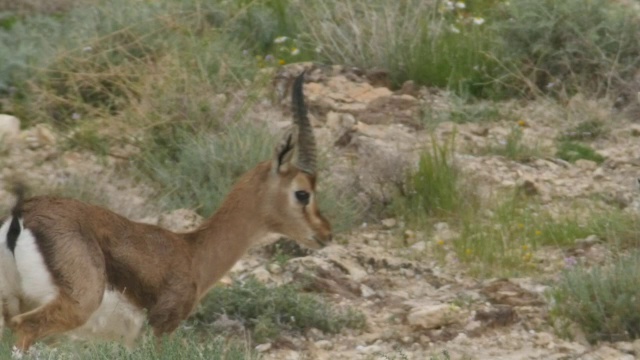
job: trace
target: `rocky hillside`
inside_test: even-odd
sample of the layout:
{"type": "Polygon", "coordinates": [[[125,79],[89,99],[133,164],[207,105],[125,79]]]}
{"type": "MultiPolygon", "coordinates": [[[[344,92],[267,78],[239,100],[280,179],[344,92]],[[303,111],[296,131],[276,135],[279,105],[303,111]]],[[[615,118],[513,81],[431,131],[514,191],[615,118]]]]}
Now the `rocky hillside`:
{"type": "MultiPolygon", "coordinates": [[[[389,90],[387,73],[339,67],[317,67],[311,64],[294,64],[270,73],[273,84],[247,116],[266,123],[275,133],[288,124],[288,86],[299,70],[307,69],[306,94],[318,142],[326,160],[322,176],[332,186],[353,187],[368,210],[388,201],[409,169],[414,169],[421,153],[435,142],[454,141],[454,161],[483,199],[507,190],[520,189],[552,214],[563,214],[584,201],[603,211],[614,209],[640,214],[640,195],[638,179],[640,172],[640,124],[615,113],[610,104],[577,96],[562,104],[542,101],[487,104],[489,111],[462,110],[446,92],[405,83],[398,91],[389,90]],[[592,118],[605,123],[606,135],[594,136],[589,144],[605,159],[601,162],[583,159],[572,162],[557,157],[555,138],[574,135],[576,125],[592,118]],[[510,140],[533,151],[514,154],[491,150],[505,147],[510,140]]],[[[339,306],[353,306],[366,314],[367,328],[362,331],[345,331],[335,336],[312,330],[300,337],[287,337],[256,347],[266,359],[445,359],[640,359],[640,341],[590,344],[581,336],[569,341],[558,336],[549,317],[549,299],[545,294],[551,282],[567,264],[567,257],[589,264],[602,263],[610,251],[596,236],[577,239],[571,248],[540,247],[531,254],[536,271],[527,277],[493,278],[480,277],[469,271],[469,264],[459,261],[452,245],[460,235],[456,226],[440,220],[425,229],[413,226],[403,218],[382,216],[382,220],[368,220],[356,229],[339,234],[337,244],[296,257],[281,264],[270,261],[264,248],[255,249],[235,266],[228,277],[240,280],[250,275],[268,284],[281,284],[299,280],[304,273],[313,277],[308,289],[323,293],[339,306]]],[[[16,176],[44,186],[42,192],[80,180],[75,190],[96,192],[95,200],[133,219],[159,224],[178,230],[192,227],[201,220],[193,211],[184,209],[160,214],[152,205],[153,191],[125,175],[126,157],[98,157],[89,153],[65,150],[63,136],[45,125],[21,129],[18,119],[0,115],[0,132],[3,136],[0,181],[3,186],[16,176]]],[[[0,203],[5,210],[13,201],[8,193],[0,189],[0,203]]]]}

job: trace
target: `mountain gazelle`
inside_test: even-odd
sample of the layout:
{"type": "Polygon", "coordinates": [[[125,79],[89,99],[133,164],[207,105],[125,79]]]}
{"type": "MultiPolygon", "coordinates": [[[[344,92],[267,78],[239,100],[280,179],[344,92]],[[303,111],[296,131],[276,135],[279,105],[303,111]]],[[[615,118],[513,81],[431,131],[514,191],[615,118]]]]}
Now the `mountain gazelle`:
{"type": "Polygon", "coordinates": [[[311,248],[323,247],[332,240],[331,226],[318,210],[316,203],[316,153],[314,136],[307,114],[303,93],[303,74],[294,81],[292,96],[294,125],[277,145],[272,159],[259,164],[239,179],[216,212],[192,233],[175,233],[156,226],[131,221],[109,210],[72,199],[46,196],[24,199],[21,192],[17,192],[18,199],[12,213],[0,225],[0,291],[4,323],[16,334],[16,348],[25,351],[38,339],[59,334],[121,340],[130,344],[139,333],[145,312],[155,336],[171,333],[190,315],[198,303],[208,291],[254,243],[271,234],[283,235],[311,248]]]}

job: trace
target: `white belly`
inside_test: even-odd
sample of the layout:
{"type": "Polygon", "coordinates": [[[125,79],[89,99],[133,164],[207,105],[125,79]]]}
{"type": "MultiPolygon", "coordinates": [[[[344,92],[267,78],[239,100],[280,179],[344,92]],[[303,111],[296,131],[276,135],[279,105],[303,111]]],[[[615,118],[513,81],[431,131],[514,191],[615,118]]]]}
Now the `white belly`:
{"type": "Polygon", "coordinates": [[[51,275],[45,264],[44,259],[38,248],[35,238],[30,230],[23,228],[17,240],[14,251],[17,270],[20,278],[20,287],[22,290],[22,295],[30,302],[41,305],[49,303],[57,297],[59,292],[57,287],[54,283],[51,275]]]}
{"type": "Polygon", "coordinates": [[[0,338],[5,324],[5,311],[8,318],[17,315],[19,312],[20,280],[17,271],[14,257],[6,243],[6,237],[11,221],[10,217],[5,223],[0,226],[0,338]]]}
{"type": "Polygon", "coordinates": [[[145,313],[140,309],[128,301],[124,295],[117,291],[109,290],[104,293],[103,300],[99,308],[95,311],[87,322],[82,326],[67,333],[72,339],[95,340],[109,340],[122,342],[132,348],[144,323],[145,313]]]}

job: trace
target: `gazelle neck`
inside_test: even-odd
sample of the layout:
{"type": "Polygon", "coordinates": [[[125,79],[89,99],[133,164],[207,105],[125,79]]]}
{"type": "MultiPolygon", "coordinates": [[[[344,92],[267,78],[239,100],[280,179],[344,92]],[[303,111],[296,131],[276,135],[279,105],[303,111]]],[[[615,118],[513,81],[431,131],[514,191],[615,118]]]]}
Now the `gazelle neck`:
{"type": "Polygon", "coordinates": [[[268,235],[268,231],[260,213],[259,202],[260,192],[256,187],[260,182],[261,169],[265,166],[259,166],[243,176],[223,202],[219,209],[195,231],[187,235],[191,240],[193,255],[193,264],[192,268],[196,275],[200,296],[205,294],[243,255],[251,246],[268,235]],[[252,193],[256,196],[246,196],[252,193]]]}

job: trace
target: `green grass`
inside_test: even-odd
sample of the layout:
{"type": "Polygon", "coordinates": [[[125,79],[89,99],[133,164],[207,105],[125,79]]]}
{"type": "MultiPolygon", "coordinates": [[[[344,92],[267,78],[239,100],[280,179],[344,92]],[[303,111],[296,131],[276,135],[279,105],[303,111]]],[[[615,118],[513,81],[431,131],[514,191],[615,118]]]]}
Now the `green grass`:
{"type": "MultiPolygon", "coordinates": [[[[259,359],[258,355],[253,352],[248,344],[236,341],[228,341],[221,337],[212,334],[204,335],[184,330],[178,330],[173,336],[163,339],[159,348],[153,337],[144,337],[139,344],[132,349],[125,348],[115,343],[99,343],[63,342],[50,346],[40,343],[31,348],[29,354],[23,355],[22,359],[29,360],[46,359],[55,360],[116,359],[139,360],[146,359],[173,360],[183,359],[224,360],[248,360],[259,359]]],[[[5,338],[0,344],[0,359],[11,359],[11,338],[5,338]]]]}
{"type": "Polygon", "coordinates": [[[393,206],[397,216],[402,216],[413,222],[422,223],[431,218],[453,218],[470,209],[476,205],[473,192],[461,181],[462,175],[453,160],[453,149],[454,139],[452,138],[441,144],[432,138],[431,146],[422,152],[417,168],[409,173],[406,182],[406,188],[393,206]]]}
{"type": "Polygon", "coordinates": [[[315,328],[326,333],[338,333],[344,328],[361,329],[366,326],[366,317],[355,309],[338,310],[317,296],[302,293],[298,286],[291,284],[274,287],[269,287],[254,279],[250,279],[243,282],[235,282],[232,286],[215,288],[203,301],[201,307],[195,316],[195,324],[199,327],[205,327],[217,320],[223,314],[240,321],[251,330],[254,342],[261,343],[273,340],[279,336],[283,331],[299,333],[310,328],[315,328]]]}
{"type": "Polygon", "coordinates": [[[142,154],[142,172],[159,187],[163,202],[167,208],[195,208],[205,216],[211,215],[218,207],[234,183],[240,176],[263,160],[270,159],[273,151],[274,139],[262,126],[244,124],[231,125],[217,134],[192,135],[186,132],[176,136],[176,140],[163,148],[158,146],[142,154]]]}
{"type": "Polygon", "coordinates": [[[549,294],[553,302],[552,315],[560,325],[564,325],[564,332],[568,331],[566,319],[574,322],[581,328],[589,342],[594,343],[601,341],[631,341],[640,338],[640,277],[640,253],[636,250],[625,255],[609,264],[590,268],[578,266],[569,269],[562,274],[560,279],[549,294]]]}
{"type": "Polygon", "coordinates": [[[577,124],[573,127],[565,131],[560,135],[559,140],[562,141],[585,141],[594,140],[606,136],[608,132],[603,121],[596,119],[592,119],[584,121],[577,124]]]}
{"type": "Polygon", "coordinates": [[[605,158],[588,145],[582,144],[578,142],[572,141],[559,141],[558,148],[556,153],[556,157],[572,163],[580,159],[588,160],[593,161],[599,164],[603,162],[605,158]]]}
{"type": "Polygon", "coordinates": [[[511,130],[505,139],[498,144],[492,144],[483,149],[479,150],[481,154],[492,154],[506,157],[508,159],[519,162],[528,162],[536,158],[541,157],[542,152],[538,147],[525,144],[523,141],[524,130],[519,125],[515,125],[511,130]]]}
{"type": "Polygon", "coordinates": [[[539,271],[534,252],[544,247],[567,248],[575,246],[576,240],[595,235],[614,248],[626,248],[639,246],[636,233],[640,230],[640,223],[637,217],[621,211],[609,211],[582,209],[556,216],[552,215],[541,206],[516,194],[491,206],[485,206],[486,215],[475,214],[463,219],[460,238],[452,243],[459,259],[470,266],[472,272],[479,275],[498,276],[508,276],[535,273],[539,271]]]}

